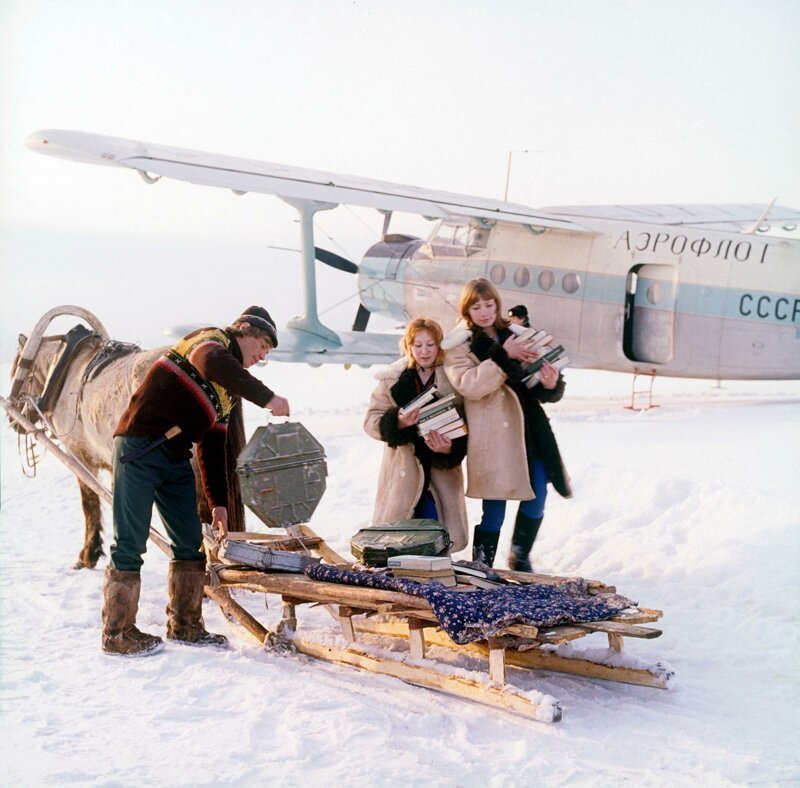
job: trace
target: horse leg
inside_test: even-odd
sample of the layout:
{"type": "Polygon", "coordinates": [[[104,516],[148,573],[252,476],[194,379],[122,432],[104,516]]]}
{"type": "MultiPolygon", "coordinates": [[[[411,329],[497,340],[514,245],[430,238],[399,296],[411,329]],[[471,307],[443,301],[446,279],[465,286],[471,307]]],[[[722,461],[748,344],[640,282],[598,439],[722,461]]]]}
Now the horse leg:
{"type": "Polygon", "coordinates": [[[73,568],[78,569],[95,567],[99,558],[103,555],[102,524],[102,515],[99,495],[79,480],[82,506],[85,520],[85,537],[83,547],[73,568]]]}

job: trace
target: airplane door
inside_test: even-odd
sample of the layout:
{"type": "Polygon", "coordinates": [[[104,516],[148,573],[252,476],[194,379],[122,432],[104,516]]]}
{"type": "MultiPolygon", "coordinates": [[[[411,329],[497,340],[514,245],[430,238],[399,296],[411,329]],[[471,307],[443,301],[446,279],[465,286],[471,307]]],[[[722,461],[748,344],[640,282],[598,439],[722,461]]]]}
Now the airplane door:
{"type": "Polygon", "coordinates": [[[665,264],[645,264],[631,267],[627,279],[624,342],[624,351],[627,357],[634,361],[663,364],[671,361],[674,354],[675,314],[678,289],[678,272],[674,266],[665,264]]]}

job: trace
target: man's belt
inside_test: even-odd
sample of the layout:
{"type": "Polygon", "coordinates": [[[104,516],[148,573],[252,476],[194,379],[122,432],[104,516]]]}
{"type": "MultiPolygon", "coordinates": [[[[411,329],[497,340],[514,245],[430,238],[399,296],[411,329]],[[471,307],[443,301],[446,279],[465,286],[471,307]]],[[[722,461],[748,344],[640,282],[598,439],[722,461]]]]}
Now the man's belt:
{"type": "Polygon", "coordinates": [[[181,427],[174,426],[161,435],[157,437],[149,443],[131,451],[120,457],[120,463],[125,464],[141,457],[182,432],[181,427]]]}

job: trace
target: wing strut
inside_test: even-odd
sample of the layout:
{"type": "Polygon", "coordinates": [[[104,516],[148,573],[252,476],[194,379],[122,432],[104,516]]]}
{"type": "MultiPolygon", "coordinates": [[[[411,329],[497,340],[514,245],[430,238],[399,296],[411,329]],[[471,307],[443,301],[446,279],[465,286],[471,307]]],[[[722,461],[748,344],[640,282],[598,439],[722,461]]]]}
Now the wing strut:
{"type": "Polygon", "coordinates": [[[304,294],[305,310],[302,316],[293,318],[287,323],[287,327],[304,331],[329,341],[337,346],[343,344],[336,333],[321,323],[318,316],[315,268],[315,250],[313,221],[314,215],[317,211],[335,208],[338,204],[313,200],[294,199],[283,197],[281,198],[299,212],[301,227],[301,256],[303,264],[304,294]]]}

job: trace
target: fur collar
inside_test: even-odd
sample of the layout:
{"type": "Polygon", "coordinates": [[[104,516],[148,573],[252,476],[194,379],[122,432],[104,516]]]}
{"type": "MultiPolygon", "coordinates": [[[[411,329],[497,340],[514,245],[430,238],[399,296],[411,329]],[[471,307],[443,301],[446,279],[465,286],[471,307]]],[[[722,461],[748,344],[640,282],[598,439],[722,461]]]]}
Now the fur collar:
{"type": "Polygon", "coordinates": [[[472,332],[468,327],[466,322],[462,318],[456,325],[444,338],[441,343],[441,348],[446,351],[455,347],[472,338],[472,332]]]}
{"type": "Polygon", "coordinates": [[[374,374],[374,379],[379,380],[396,379],[407,367],[407,359],[404,356],[388,366],[380,369],[374,374]]]}

